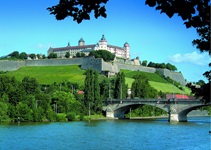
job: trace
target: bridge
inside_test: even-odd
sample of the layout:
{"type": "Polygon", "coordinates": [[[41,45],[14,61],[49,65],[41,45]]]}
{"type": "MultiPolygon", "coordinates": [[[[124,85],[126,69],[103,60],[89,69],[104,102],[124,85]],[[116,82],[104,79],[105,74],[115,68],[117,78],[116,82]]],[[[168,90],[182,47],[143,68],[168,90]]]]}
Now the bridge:
{"type": "Polygon", "coordinates": [[[161,109],[167,112],[168,114],[168,119],[169,123],[171,121],[183,122],[187,121],[187,114],[191,111],[201,107],[211,105],[211,103],[207,104],[202,100],[200,99],[141,99],[137,98],[135,99],[110,99],[106,101],[103,101],[103,110],[106,114],[106,117],[111,118],[120,118],[118,119],[124,118],[125,113],[129,111],[130,109],[134,109],[139,107],[143,105],[150,105],[161,109]]]}

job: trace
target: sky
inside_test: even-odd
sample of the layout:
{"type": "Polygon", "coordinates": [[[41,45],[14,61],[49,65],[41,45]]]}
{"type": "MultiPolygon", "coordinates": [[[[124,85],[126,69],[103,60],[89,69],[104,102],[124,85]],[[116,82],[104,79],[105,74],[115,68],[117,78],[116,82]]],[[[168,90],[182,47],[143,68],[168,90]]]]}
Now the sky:
{"type": "Polygon", "coordinates": [[[84,39],[86,44],[96,44],[104,34],[108,44],[123,47],[124,42],[128,42],[130,46],[130,54],[132,59],[138,56],[140,61],[147,60],[148,64],[151,61],[157,63],[170,63],[176,66],[178,70],[182,72],[184,77],[187,81],[196,82],[201,79],[207,82],[207,79],[202,74],[209,69],[208,64],[211,60],[208,53],[202,53],[192,45],[192,40],[198,37],[194,28],[187,29],[183,23],[182,19],[176,15],[169,19],[166,14],[161,14],[153,8],[146,5],[144,0],[109,0],[106,6],[107,18],[101,18],[95,19],[92,13],[91,16],[91,20],[87,20],[79,24],[69,17],[61,21],[57,21],[54,16],[45,8],[58,4],[59,0],[1,0],[0,11],[0,56],[6,55],[14,51],[39,54],[41,53],[47,55],[47,50],[51,47],[66,47],[69,41],[71,46],[76,46],[80,38],[84,39]]]}

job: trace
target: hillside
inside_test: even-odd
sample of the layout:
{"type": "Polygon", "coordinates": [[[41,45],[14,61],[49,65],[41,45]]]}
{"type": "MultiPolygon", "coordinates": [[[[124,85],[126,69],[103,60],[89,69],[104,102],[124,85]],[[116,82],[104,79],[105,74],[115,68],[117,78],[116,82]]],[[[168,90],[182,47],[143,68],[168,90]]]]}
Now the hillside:
{"type": "MultiPolygon", "coordinates": [[[[60,83],[58,82],[66,81],[78,83],[81,87],[84,83],[85,75],[84,76],[85,70],[80,69],[80,66],[76,65],[70,65],[66,66],[41,66],[37,67],[33,66],[34,67],[22,67],[16,71],[12,71],[5,73],[10,76],[15,76],[17,80],[22,81],[22,79],[26,76],[28,76],[36,78],[39,83],[42,84],[51,84],[55,82],[60,83]]],[[[126,85],[127,83],[130,89],[131,86],[133,81],[133,77],[137,72],[144,74],[148,78],[150,85],[156,89],[156,90],[168,93],[173,93],[171,92],[177,93],[184,94],[182,93],[190,94],[190,90],[186,87],[184,87],[185,91],[182,91],[176,87],[169,83],[158,75],[154,73],[149,73],[137,71],[121,70],[125,73],[126,81],[126,85]]]]}
{"type": "Polygon", "coordinates": [[[27,67],[22,67],[16,71],[7,72],[6,74],[10,76],[15,76],[17,80],[22,81],[22,79],[26,76],[28,76],[36,78],[39,83],[42,84],[51,84],[55,82],[59,83],[60,82],[65,81],[76,82],[80,85],[82,85],[84,84],[85,74],[84,76],[85,70],[80,69],[80,67],[76,65],[70,65],[68,66],[51,66],[27,67]]]}
{"type": "Polygon", "coordinates": [[[158,91],[161,91],[167,93],[171,93],[186,94],[190,95],[191,91],[190,89],[185,86],[183,86],[184,90],[184,91],[181,90],[177,87],[168,82],[164,79],[162,78],[158,75],[154,73],[150,73],[138,71],[122,70],[120,71],[124,72],[126,79],[126,83],[128,84],[129,88],[130,88],[134,79],[133,80],[133,76],[137,74],[138,73],[143,75],[147,77],[150,85],[158,91]]]}

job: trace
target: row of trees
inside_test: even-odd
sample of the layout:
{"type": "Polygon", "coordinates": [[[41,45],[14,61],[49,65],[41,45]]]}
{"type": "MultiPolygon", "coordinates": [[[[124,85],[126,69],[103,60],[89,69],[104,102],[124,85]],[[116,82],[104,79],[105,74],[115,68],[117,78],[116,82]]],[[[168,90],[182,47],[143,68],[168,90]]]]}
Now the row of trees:
{"type": "Polygon", "coordinates": [[[143,60],[141,63],[142,66],[152,67],[156,68],[160,68],[167,69],[173,71],[177,71],[177,67],[169,63],[159,63],[149,62],[147,65],[147,60],[143,60]]]}
{"type": "Polygon", "coordinates": [[[44,55],[38,54],[34,54],[34,53],[27,55],[27,53],[23,52],[19,53],[18,51],[15,51],[10,54],[8,56],[14,59],[19,59],[24,60],[28,59],[28,57],[32,59],[36,59],[36,58],[40,59],[44,59],[47,57],[43,54],[44,55]]]}
{"type": "Polygon", "coordinates": [[[54,84],[46,86],[38,84],[35,78],[26,77],[20,82],[13,77],[6,76],[1,74],[0,79],[0,121],[16,121],[18,117],[22,121],[56,121],[65,120],[65,116],[71,115],[68,113],[75,113],[74,117],[77,115],[83,114],[83,110],[80,101],[76,99],[75,93],[70,92],[68,84],[63,84],[61,89],[61,85],[54,84]],[[64,115],[58,115],[58,113],[62,114],[64,115]]]}

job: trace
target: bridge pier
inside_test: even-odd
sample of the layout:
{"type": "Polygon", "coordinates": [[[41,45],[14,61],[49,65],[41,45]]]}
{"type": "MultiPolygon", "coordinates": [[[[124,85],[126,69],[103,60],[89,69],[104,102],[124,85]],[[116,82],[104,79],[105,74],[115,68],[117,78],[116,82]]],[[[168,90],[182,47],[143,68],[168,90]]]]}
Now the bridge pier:
{"type": "Polygon", "coordinates": [[[187,115],[174,114],[170,114],[168,121],[171,122],[187,122],[187,115]]]}

